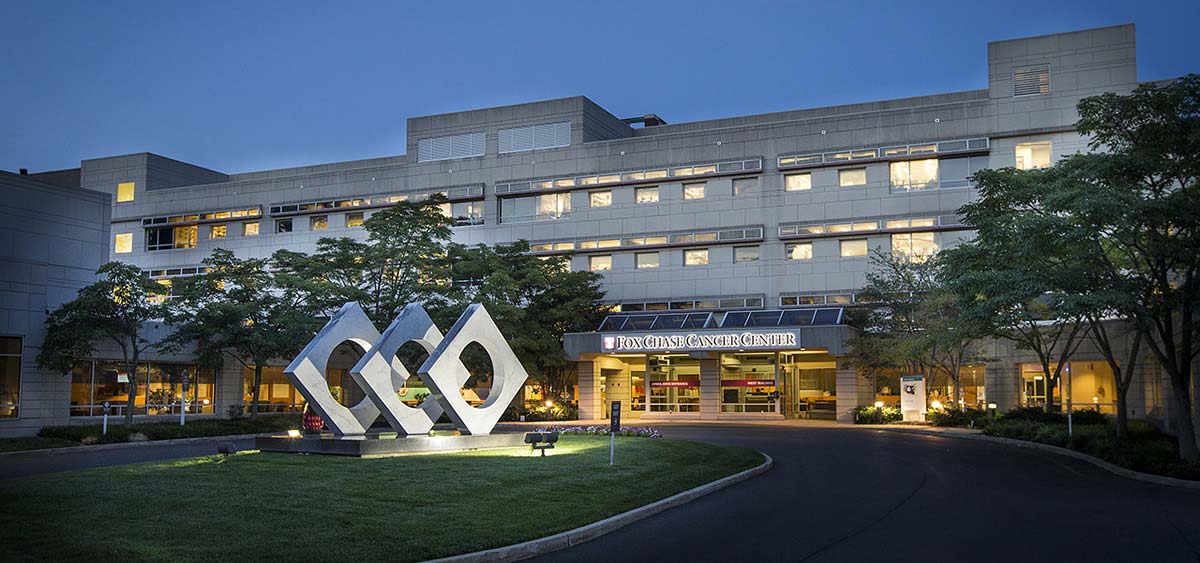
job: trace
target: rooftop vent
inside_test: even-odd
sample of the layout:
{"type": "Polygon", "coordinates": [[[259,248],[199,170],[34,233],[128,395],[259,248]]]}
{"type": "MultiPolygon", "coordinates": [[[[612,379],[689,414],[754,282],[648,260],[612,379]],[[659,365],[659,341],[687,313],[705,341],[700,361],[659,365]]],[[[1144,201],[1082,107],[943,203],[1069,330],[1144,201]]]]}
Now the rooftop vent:
{"type": "Polygon", "coordinates": [[[1048,94],[1050,90],[1050,69],[1048,64],[1037,65],[1017,68],[1013,70],[1014,97],[1031,95],[1048,94]]]}
{"type": "Polygon", "coordinates": [[[668,124],[667,122],[655,114],[651,113],[642,116],[622,119],[622,122],[631,125],[640,123],[644,127],[651,127],[668,124]]]}

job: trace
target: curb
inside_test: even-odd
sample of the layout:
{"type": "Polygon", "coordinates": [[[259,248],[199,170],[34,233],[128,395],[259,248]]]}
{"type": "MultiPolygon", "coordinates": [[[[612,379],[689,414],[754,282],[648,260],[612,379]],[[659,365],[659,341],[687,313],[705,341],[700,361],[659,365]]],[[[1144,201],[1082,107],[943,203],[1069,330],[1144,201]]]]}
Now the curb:
{"type": "Polygon", "coordinates": [[[123,442],[107,444],[73,446],[57,448],[49,448],[0,452],[0,459],[9,456],[24,454],[58,454],[113,450],[142,447],[181,445],[211,441],[215,442],[254,438],[260,436],[270,436],[277,433],[264,433],[262,434],[251,434],[184,438],[164,440],[150,440],[139,442],[123,442]]]}
{"type": "Polygon", "coordinates": [[[545,537],[507,546],[431,560],[431,563],[503,561],[515,561],[537,556],[572,547],[614,531],[661,512],[687,503],[708,494],[730,486],[765,472],[773,466],[773,458],[760,451],[765,460],[756,467],[713,481],[654,502],[571,530],[545,537]]]}
{"type": "Polygon", "coordinates": [[[1154,484],[1196,490],[1200,490],[1200,481],[1193,481],[1139,472],[1119,466],[1087,454],[1066,448],[1034,442],[972,433],[944,432],[934,431],[912,428],[887,428],[876,426],[863,429],[883,430],[892,432],[965,439],[1002,444],[1054,453],[1085,461],[1119,476],[1154,484]]]}

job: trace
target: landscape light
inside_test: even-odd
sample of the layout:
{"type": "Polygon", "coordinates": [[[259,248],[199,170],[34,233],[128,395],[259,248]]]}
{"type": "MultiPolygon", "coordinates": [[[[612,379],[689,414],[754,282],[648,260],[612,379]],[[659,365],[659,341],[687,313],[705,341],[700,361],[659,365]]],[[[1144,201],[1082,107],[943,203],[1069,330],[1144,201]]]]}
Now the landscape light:
{"type": "Polygon", "coordinates": [[[288,437],[293,439],[295,438],[299,438],[301,437],[301,433],[299,430],[295,429],[288,429],[287,432],[288,437]]]}
{"type": "Polygon", "coordinates": [[[554,406],[554,402],[552,400],[549,400],[545,401],[545,406],[548,408],[550,408],[554,406]]]}
{"type": "Polygon", "coordinates": [[[884,406],[884,402],[882,401],[876,401],[874,404],[875,408],[881,408],[884,406]]]}
{"type": "Polygon", "coordinates": [[[995,410],[997,408],[997,404],[993,402],[989,402],[987,406],[989,409],[995,410]]]}
{"type": "Polygon", "coordinates": [[[943,408],[943,406],[941,402],[937,400],[934,400],[931,404],[932,409],[937,410],[939,410],[943,408]]]}

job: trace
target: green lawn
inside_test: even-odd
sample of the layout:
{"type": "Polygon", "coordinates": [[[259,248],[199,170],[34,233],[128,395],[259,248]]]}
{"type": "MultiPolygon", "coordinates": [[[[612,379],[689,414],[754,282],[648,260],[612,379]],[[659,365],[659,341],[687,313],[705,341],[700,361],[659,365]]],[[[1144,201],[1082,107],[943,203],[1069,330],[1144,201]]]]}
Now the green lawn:
{"type": "Polygon", "coordinates": [[[617,438],[617,466],[608,467],[608,437],[565,436],[547,458],[530,456],[527,447],[454,454],[367,459],[247,452],[223,460],[218,456],[82,471],[4,481],[0,485],[0,560],[39,559],[160,560],[421,560],[511,544],[571,529],[760,464],[763,457],[752,450],[661,439],[617,438]]]}
{"type": "Polygon", "coordinates": [[[32,436],[30,437],[8,438],[0,439],[0,452],[20,451],[42,449],[69,447],[80,446],[80,442],[57,438],[48,438],[32,436]]]}

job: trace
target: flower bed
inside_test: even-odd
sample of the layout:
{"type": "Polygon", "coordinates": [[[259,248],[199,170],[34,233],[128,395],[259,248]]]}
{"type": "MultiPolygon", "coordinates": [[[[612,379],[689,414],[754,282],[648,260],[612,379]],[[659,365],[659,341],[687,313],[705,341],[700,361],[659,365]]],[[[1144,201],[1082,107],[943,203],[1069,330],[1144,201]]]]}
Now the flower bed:
{"type": "MultiPolygon", "coordinates": [[[[568,426],[548,428],[538,428],[536,432],[544,432],[557,430],[561,435],[609,435],[610,431],[610,427],[606,425],[593,425],[589,426],[568,426]]],[[[661,432],[656,429],[648,427],[635,427],[621,426],[616,435],[621,436],[655,438],[662,438],[661,432]]]]}

